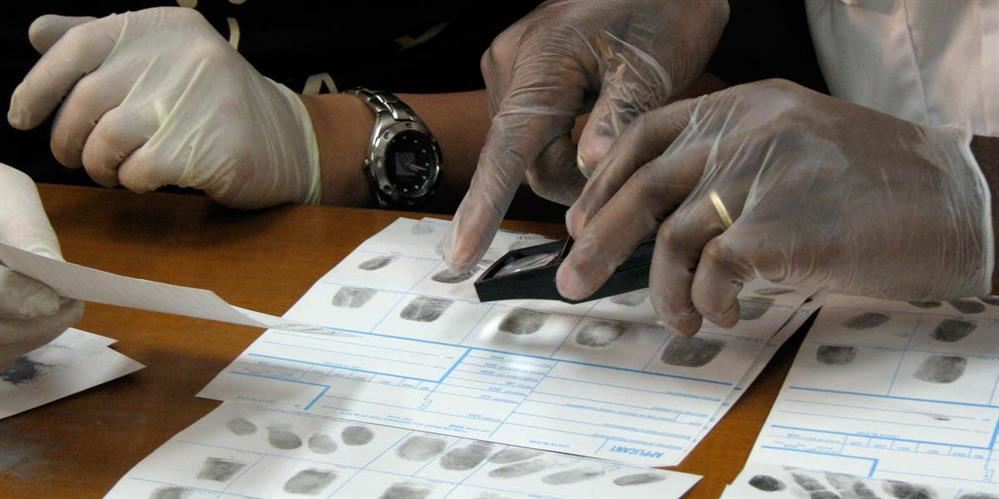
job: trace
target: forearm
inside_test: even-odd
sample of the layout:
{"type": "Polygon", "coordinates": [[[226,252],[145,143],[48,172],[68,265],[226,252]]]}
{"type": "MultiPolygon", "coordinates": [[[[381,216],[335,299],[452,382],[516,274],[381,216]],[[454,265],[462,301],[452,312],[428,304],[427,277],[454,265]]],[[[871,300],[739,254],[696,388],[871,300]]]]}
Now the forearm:
{"type": "MultiPolygon", "coordinates": [[[[999,137],[975,136],[971,143],[971,150],[989,186],[991,197],[991,202],[994,248],[999,248],[999,199],[999,137]]],[[[999,272],[995,272],[993,276],[993,293],[999,288],[999,272]]]]}

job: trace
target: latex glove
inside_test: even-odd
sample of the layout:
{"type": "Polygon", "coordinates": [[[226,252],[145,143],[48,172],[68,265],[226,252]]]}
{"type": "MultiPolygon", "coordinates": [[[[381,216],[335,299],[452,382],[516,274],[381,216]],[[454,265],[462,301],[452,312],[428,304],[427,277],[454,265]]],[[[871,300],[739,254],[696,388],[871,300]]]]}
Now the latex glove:
{"type": "Polygon", "coordinates": [[[146,192],[167,184],[201,189],[220,204],[240,208],[259,208],[287,202],[317,203],[320,199],[319,149],[308,113],[295,92],[260,75],[197,11],[180,7],[151,9],[94,19],[46,15],[35,20],[29,31],[33,45],[44,54],[13,93],[7,120],[17,129],[33,129],[58,108],[51,135],[51,147],[56,159],[69,168],[84,166],[92,179],[108,188],[119,183],[135,192],[146,192]]]}
{"type": "Polygon", "coordinates": [[[477,263],[485,252],[523,179],[542,197],[568,205],[576,198],[592,169],[626,125],[640,113],[660,106],[699,76],[716,45],[728,16],[728,3],[724,0],[550,0],[499,35],[481,60],[482,71],[487,87],[493,121],[470,188],[455,216],[451,233],[440,248],[453,269],[465,271],[477,263]],[[575,117],[585,113],[593,98],[597,97],[579,142],[579,154],[570,136],[575,117]]]}
{"type": "Polygon", "coordinates": [[[994,253],[989,189],[970,149],[971,131],[953,127],[931,129],[804,89],[788,82],[775,80],[736,87],[693,100],[679,102],[642,116],[616,143],[567,216],[570,232],[578,239],[557,275],[557,287],[564,296],[578,299],[590,295],[644,238],[658,231],[650,277],[652,301],[661,318],[681,333],[695,334],[704,318],[727,328],[739,321],[737,294],[745,281],[758,276],[777,283],[887,299],[932,300],[984,295],[990,292],[994,253]],[[735,223],[726,230],[709,197],[715,191],[735,223]]]}
{"type": "MultiPolygon", "coordinates": [[[[74,300],[62,299],[55,291],[41,283],[0,265],[0,371],[5,370],[19,357],[49,342],[79,320],[84,310],[84,303],[74,300]]],[[[34,184],[27,175],[0,162],[0,242],[52,258],[62,259],[57,238],[47,219],[34,184]]]]}

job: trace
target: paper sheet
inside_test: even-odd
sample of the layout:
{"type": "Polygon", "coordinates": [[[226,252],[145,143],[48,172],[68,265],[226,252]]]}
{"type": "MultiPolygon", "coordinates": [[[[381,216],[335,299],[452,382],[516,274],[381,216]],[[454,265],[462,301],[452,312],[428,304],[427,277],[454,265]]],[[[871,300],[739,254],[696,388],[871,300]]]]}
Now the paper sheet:
{"type": "Polygon", "coordinates": [[[993,499],[999,496],[989,494],[983,490],[972,490],[938,486],[916,482],[881,480],[841,473],[817,471],[775,464],[749,463],[731,485],[727,487],[721,499],[752,499],[849,498],[873,499],[877,498],[936,499],[993,499]]]}
{"type": "Polygon", "coordinates": [[[70,328],[50,343],[33,351],[18,359],[12,367],[0,373],[0,419],[26,411],[118,378],[145,367],[108,347],[115,340],[70,328]]]}
{"type": "Polygon", "coordinates": [[[132,469],[108,494],[110,498],[290,497],[401,498],[410,499],[453,498],[511,498],[652,497],[665,499],[682,497],[700,478],[694,475],[644,468],[451,437],[292,412],[273,410],[250,404],[226,403],[170,440],[132,469]]]}
{"type": "Polygon", "coordinates": [[[273,328],[315,334],[333,334],[324,328],[285,319],[231,305],[211,291],[122,276],[46,257],[0,243],[0,260],[8,267],[48,285],[64,297],[93,302],[265,328],[273,328]]]}
{"type": "Polygon", "coordinates": [[[929,483],[939,486],[976,490],[999,485],[999,455],[995,454],[999,429],[999,301],[994,297],[945,303],[906,303],[833,296],[828,300],[803,344],[750,458],[757,462],[793,463],[802,467],[876,478],[929,483]]]}
{"type": "MultiPolygon", "coordinates": [[[[329,326],[343,333],[337,337],[321,337],[269,330],[198,395],[221,400],[247,400],[282,408],[464,437],[655,466],[676,465],[697,442],[705,427],[760,355],[766,355],[768,342],[809,294],[762,283],[750,283],[742,296],[745,319],[732,331],[708,325],[693,339],[671,336],[658,326],[645,291],[581,304],[524,300],[482,304],[477,302],[472,284],[480,271],[465,275],[452,275],[434,251],[447,226],[443,222],[400,219],[366,242],[318,281],[286,315],[290,319],[329,326]]],[[[541,243],[539,236],[501,232],[486,257],[496,259],[511,248],[541,243]]]]}

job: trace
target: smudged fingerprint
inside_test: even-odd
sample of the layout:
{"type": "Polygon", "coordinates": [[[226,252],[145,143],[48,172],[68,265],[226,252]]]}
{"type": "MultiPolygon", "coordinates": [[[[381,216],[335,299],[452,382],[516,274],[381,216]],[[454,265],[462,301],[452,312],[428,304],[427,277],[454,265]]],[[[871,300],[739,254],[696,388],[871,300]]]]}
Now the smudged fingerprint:
{"type": "Polygon", "coordinates": [[[857,480],[855,476],[846,474],[826,472],[825,475],[827,481],[837,490],[849,490],[857,480]]]}
{"type": "Polygon", "coordinates": [[[31,360],[26,356],[21,356],[15,360],[13,364],[7,369],[0,373],[0,379],[8,383],[15,385],[27,384],[35,380],[41,374],[43,367],[50,367],[46,364],[31,360]]]}
{"type": "Polygon", "coordinates": [[[823,484],[813,477],[800,473],[791,472],[791,475],[795,482],[803,489],[810,492],[826,489],[823,484]]]}
{"type": "Polygon", "coordinates": [[[950,305],[959,311],[964,314],[977,314],[984,312],[985,308],[984,304],[980,302],[968,299],[962,299],[958,300],[947,301],[950,305]]]}
{"type": "Polygon", "coordinates": [[[855,316],[847,320],[842,324],[849,329],[860,330],[869,329],[881,326],[890,320],[890,316],[877,312],[866,312],[855,316]]]}
{"type": "Polygon", "coordinates": [[[428,323],[436,320],[453,304],[452,300],[419,296],[415,298],[406,305],[400,313],[402,319],[418,322],[424,322],[428,323]]]}
{"type": "Polygon", "coordinates": [[[330,454],[334,452],[338,449],[338,446],[332,437],[326,434],[318,433],[311,436],[308,441],[308,446],[311,451],[320,454],[330,454]]]}
{"type": "Polygon", "coordinates": [[[922,486],[900,481],[889,480],[883,483],[882,487],[884,491],[897,499],[934,499],[937,495],[932,489],[922,486]]]}
{"type": "Polygon", "coordinates": [[[591,467],[587,468],[566,470],[547,475],[542,478],[542,482],[553,485],[573,484],[593,479],[604,475],[605,470],[600,468],[591,467]]]}
{"type": "Polygon", "coordinates": [[[639,306],[648,299],[648,289],[641,289],[638,290],[610,297],[610,301],[615,304],[624,306],[633,307],[639,306]]]}
{"type": "Polygon", "coordinates": [[[745,298],[739,298],[739,312],[740,320],[756,320],[763,316],[775,302],[774,298],[764,297],[747,297],[745,298]]]}
{"type": "Polygon", "coordinates": [[[999,306],[999,296],[986,296],[978,298],[983,302],[988,305],[993,306],[999,306]]]}
{"type": "Polygon", "coordinates": [[[446,441],[442,438],[425,435],[416,435],[408,438],[396,451],[398,456],[404,459],[415,461],[425,461],[443,452],[446,446],[446,441]]]}
{"type": "Polygon", "coordinates": [[[846,346],[820,345],[816,352],[816,358],[819,363],[834,366],[840,366],[849,364],[855,360],[857,353],[857,348],[846,346]]]}
{"type": "Polygon", "coordinates": [[[498,464],[508,464],[533,458],[542,454],[542,452],[537,450],[524,448],[510,447],[499,452],[490,457],[489,461],[498,464]]]}
{"type": "Polygon", "coordinates": [[[317,495],[330,485],[338,477],[333,471],[310,468],[298,472],[284,483],[282,488],[285,492],[293,494],[312,495],[317,495]]]}
{"type": "Polygon", "coordinates": [[[925,359],[915,373],[914,377],[923,381],[932,383],[945,384],[954,382],[963,376],[967,363],[967,358],[956,356],[932,355],[925,359]]]}
{"type": "Polygon", "coordinates": [[[938,301],[909,301],[908,303],[913,306],[918,308],[925,309],[929,309],[941,307],[942,303],[938,301]]]}
{"type": "Polygon", "coordinates": [[[755,291],[755,294],[763,296],[775,296],[787,294],[793,292],[794,290],[790,288],[776,287],[772,287],[770,288],[765,288],[755,291]]]}
{"type": "Polygon", "coordinates": [[[424,222],[418,222],[412,226],[410,230],[413,235],[426,235],[430,234],[434,232],[434,228],[431,224],[424,222]]]}
{"type": "Polygon", "coordinates": [[[150,499],[184,499],[190,496],[190,489],[183,487],[178,487],[175,486],[171,487],[163,487],[155,489],[150,496],[150,499]]]}
{"type": "Polygon", "coordinates": [[[769,475],[754,475],[748,482],[750,486],[760,490],[770,492],[783,490],[787,487],[781,480],[769,475]]]}
{"type": "Polygon", "coordinates": [[[499,467],[494,469],[489,472],[489,476],[495,478],[516,478],[539,472],[549,468],[552,464],[542,459],[534,459],[532,460],[519,462],[499,467]]]}
{"type": "Polygon", "coordinates": [[[622,476],[614,479],[613,483],[618,486],[635,486],[658,482],[665,480],[666,476],[662,474],[648,472],[646,473],[641,473],[622,476]]]}
{"type": "Polygon", "coordinates": [[[379,499],[424,499],[430,495],[433,491],[432,487],[428,484],[417,482],[400,482],[392,485],[379,496],[379,499]]]}
{"type": "Polygon", "coordinates": [[[362,287],[341,287],[332,298],[331,303],[333,306],[341,308],[361,308],[378,292],[375,289],[362,287]]]}
{"type": "Polygon", "coordinates": [[[507,313],[497,328],[503,332],[516,335],[529,335],[538,332],[548,318],[549,314],[526,309],[516,308],[507,313]]]}
{"type": "Polygon", "coordinates": [[[285,425],[275,425],[268,427],[268,443],[273,447],[278,449],[287,450],[295,449],[301,447],[303,443],[302,439],[296,434],[291,431],[289,426],[285,425]]]}
{"type": "Polygon", "coordinates": [[[472,269],[464,272],[456,272],[450,269],[446,268],[432,275],[431,279],[436,282],[448,284],[456,284],[467,280],[473,276],[479,269],[477,266],[472,269]]]}
{"type": "Polygon", "coordinates": [[[488,491],[484,491],[479,493],[480,494],[476,496],[472,499],[512,499],[508,496],[502,495],[494,492],[488,491]]]}
{"type": "Polygon", "coordinates": [[[341,438],[346,445],[353,446],[361,446],[370,443],[374,437],[373,431],[367,427],[354,425],[344,428],[341,433],[341,438]]]}
{"type": "Polygon", "coordinates": [[[853,486],[852,489],[853,494],[859,499],[878,499],[879,497],[876,492],[872,490],[865,484],[861,481],[858,480],[853,486]]]}
{"type": "Polygon", "coordinates": [[[725,342],[718,339],[695,337],[676,335],[670,341],[664,349],[660,359],[666,364],[684,367],[703,367],[715,359],[725,346],[725,342]]]}
{"type": "Polygon", "coordinates": [[[383,255],[371,258],[362,262],[358,266],[359,269],[367,271],[371,271],[378,270],[387,266],[396,259],[394,256],[383,255]]]}
{"type": "Polygon", "coordinates": [[[222,458],[210,457],[205,460],[197,476],[197,479],[219,482],[225,482],[233,478],[247,464],[236,461],[222,458]]]}
{"type": "Polygon", "coordinates": [[[492,445],[480,442],[473,442],[463,447],[451,449],[440,459],[439,463],[442,468],[449,470],[469,470],[475,468],[480,464],[488,457],[492,450],[492,445]]]}
{"type": "Polygon", "coordinates": [[[609,346],[620,338],[626,331],[628,327],[624,323],[604,321],[592,321],[584,324],[577,332],[575,336],[575,340],[577,344],[593,348],[603,348],[609,346]]]}
{"type": "Polygon", "coordinates": [[[809,499],[843,499],[840,495],[834,492],[827,490],[820,490],[816,491],[812,491],[809,495],[809,499]]]}
{"type": "Polygon", "coordinates": [[[250,435],[256,433],[257,427],[253,422],[241,417],[237,417],[228,421],[226,425],[230,432],[236,435],[241,436],[250,435]]]}
{"type": "Polygon", "coordinates": [[[945,319],[939,323],[931,334],[931,337],[935,340],[948,343],[954,343],[962,340],[973,332],[977,328],[977,324],[963,320],[957,319],[945,319]]]}

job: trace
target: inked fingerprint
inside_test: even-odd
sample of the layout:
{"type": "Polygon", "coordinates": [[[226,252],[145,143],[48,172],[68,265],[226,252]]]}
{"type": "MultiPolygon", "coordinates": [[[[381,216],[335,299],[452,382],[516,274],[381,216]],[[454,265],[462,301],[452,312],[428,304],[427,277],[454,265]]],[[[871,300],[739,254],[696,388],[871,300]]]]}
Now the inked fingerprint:
{"type": "Polygon", "coordinates": [[[820,345],[816,352],[816,358],[819,363],[827,365],[838,366],[846,365],[855,360],[857,353],[857,348],[846,346],[820,345]]]}
{"type": "Polygon", "coordinates": [[[861,481],[858,480],[852,487],[853,494],[859,499],[877,499],[880,497],[865,484],[861,481]]]}
{"type": "Polygon", "coordinates": [[[610,297],[610,301],[614,304],[631,307],[635,307],[640,305],[647,300],[648,296],[649,290],[646,288],[610,297]]]}
{"type": "Polygon", "coordinates": [[[448,284],[456,284],[467,280],[473,276],[480,268],[476,267],[468,271],[462,272],[456,272],[446,268],[438,272],[431,276],[431,279],[436,282],[448,284]]]}
{"type": "Polygon", "coordinates": [[[754,475],[748,482],[751,486],[760,490],[770,492],[783,490],[787,487],[781,480],[769,475],[754,475]]]}
{"type": "Polygon", "coordinates": [[[626,324],[617,322],[597,321],[592,321],[584,324],[578,331],[575,336],[575,340],[577,344],[593,348],[603,348],[608,346],[615,342],[625,333],[628,328],[626,324]]]}
{"type": "Polygon", "coordinates": [[[932,499],[936,497],[936,493],[932,489],[922,486],[900,481],[889,480],[883,483],[882,487],[885,492],[898,499],[932,499]]]}
{"type": "Polygon", "coordinates": [[[755,291],[755,294],[763,296],[775,296],[787,294],[793,292],[794,290],[790,288],[774,287],[769,288],[765,288],[755,291]]]}
{"type": "Polygon", "coordinates": [[[962,299],[958,300],[948,301],[948,303],[963,314],[977,314],[983,312],[985,308],[984,304],[980,302],[968,299],[962,299]]]}
{"type": "Polygon", "coordinates": [[[205,461],[197,476],[197,479],[219,482],[226,482],[235,476],[246,464],[235,461],[221,458],[209,457],[205,461]]]}
{"type": "Polygon", "coordinates": [[[418,435],[409,437],[397,450],[397,455],[402,458],[414,461],[423,461],[431,458],[443,452],[446,446],[446,441],[441,438],[423,435],[418,435]]]}
{"type": "Polygon", "coordinates": [[[542,452],[534,449],[520,448],[511,447],[503,450],[490,457],[489,461],[498,464],[507,464],[530,459],[542,454],[542,452]]]}
{"type": "Polygon", "coordinates": [[[811,492],[825,489],[825,487],[815,478],[804,474],[791,472],[791,476],[798,485],[805,490],[811,492]]]}
{"type": "Polygon", "coordinates": [[[338,477],[333,471],[313,469],[309,468],[298,472],[284,483],[283,490],[288,493],[294,494],[313,495],[317,495],[332,483],[338,477]]]}
{"type": "Polygon", "coordinates": [[[999,296],[986,296],[984,297],[980,297],[979,299],[984,303],[993,306],[999,306],[999,296]]]}
{"type": "Polygon", "coordinates": [[[849,490],[857,480],[855,476],[846,474],[826,472],[825,475],[827,481],[837,490],[849,490]]]}
{"type": "Polygon", "coordinates": [[[318,454],[329,454],[335,452],[339,447],[331,436],[325,434],[319,433],[311,436],[308,441],[308,445],[310,450],[318,454]]]}
{"type": "Polygon", "coordinates": [[[951,383],[959,379],[964,373],[967,363],[967,359],[959,356],[954,356],[932,355],[924,360],[915,373],[913,377],[927,382],[944,384],[951,383]]]}
{"type": "Polygon", "coordinates": [[[418,322],[432,322],[436,320],[453,304],[453,300],[420,296],[415,298],[404,307],[400,314],[402,319],[418,322]]]}
{"type": "Polygon", "coordinates": [[[150,495],[150,499],[182,499],[189,497],[190,489],[183,487],[164,487],[158,488],[150,495]]]}
{"type": "Polygon", "coordinates": [[[495,478],[516,478],[539,472],[549,468],[551,464],[542,459],[535,459],[533,460],[520,462],[496,468],[489,472],[489,476],[495,478]]]}
{"type": "Polygon", "coordinates": [[[431,224],[422,222],[418,222],[411,227],[411,233],[414,235],[426,235],[430,234],[434,232],[434,228],[431,224]]]}
{"type": "Polygon", "coordinates": [[[227,428],[235,435],[243,436],[256,433],[257,427],[254,423],[242,417],[238,417],[227,422],[227,428]]]}
{"type": "Polygon", "coordinates": [[[371,258],[359,264],[358,268],[362,270],[371,271],[377,270],[385,267],[391,263],[396,259],[394,256],[383,255],[371,258]]]}
{"type": "Polygon", "coordinates": [[[881,326],[890,320],[890,316],[877,312],[865,312],[849,319],[843,323],[844,326],[850,329],[858,330],[869,329],[881,326]]]}
{"type": "Polygon", "coordinates": [[[429,484],[417,482],[402,482],[393,484],[380,495],[378,499],[424,499],[430,495],[433,489],[429,484]]]}
{"type": "Polygon", "coordinates": [[[333,306],[343,308],[361,308],[378,292],[375,289],[362,287],[341,287],[333,297],[331,303],[333,306]]]}
{"type": "Polygon", "coordinates": [[[775,302],[774,298],[764,297],[746,297],[744,298],[739,298],[739,312],[740,320],[756,320],[763,316],[775,302]]]}
{"type": "Polygon", "coordinates": [[[574,469],[557,472],[546,476],[542,478],[542,482],[552,485],[573,484],[593,479],[603,475],[606,470],[591,467],[583,469],[574,469]]]}
{"type": "Polygon", "coordinates": [[[348,426],[341,431],[341,438],[346,445],[353,446],[359,446],[368,444],[374,438],[374,434],[372,430],[363,426],[348,426]]]}
{"type": "Polygon", "coordinates": [[[278,449],[287,450],[295,449],[301,446],[303,443],[300,437],[296,434],[290,431],[288,425],[275,425],[268,428],[268,441],[271,446],[278,449]]]}
{"type": "Polygon", "coordinates": [[[455,448],[449,451],[441,458],[439,463],[442,468],[449,470],[467,470],[475,468],[485,460],[489,455],[492,449],[490,444],[475,442],[460,448],[455,448]]]}
{"type": "Polygon", "coordinates": [[[27,384],[36,379],[40,374],[43,367],[49,367],[45,364],[31,360],[27,356],[23,356],[16,359],[10,367],[0,373],[0,379],[8,383],[15,385],[27,384]]]}
{"type": "Polygon", "coordinates": [[[919,308],[926,309],[930,309],[939,307],[943,304],[938,301],[909,301],[908,303],[913,306],[919,308]]]}
{"type": "Polygon", "coordinates": [[[969,335],[977,328],[977,324],[959,319],[946,319],[940,322],[931,334],[932,338],[938,341],[952,343],[960,341],[969,335]]]}
{"type": "Polygon", "coordinates": [[[612,482],[618,486],[635,486],[662,481],[666,478],[664,474],[650,473],[641,473],[623,476],[617,478],[612,482]]]}
{"type": "Polygon", "coordinates": [[[815,491],[809,493],[809,499],[842,499],[842,497],[834,492],[826,490],[821,490],[815,491]]]}
{"type": "Polygon", "coordinates": [[[503,332],[516,335],[526,335],[533,334],[539,331],[549,316],[549,314],[526,309],[516,308],[507,313],[497,328],[503,332]]]}
{"type": "Polygon", "coordinates": [[[703,367],[715,359],[725,346],[725,341],[716,339],[675,335],[663,351],[661,357],[662,362],[671,365],[685,367],[703,367]]]}

